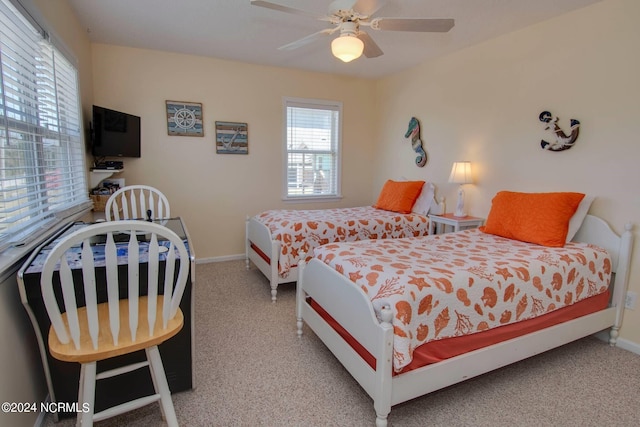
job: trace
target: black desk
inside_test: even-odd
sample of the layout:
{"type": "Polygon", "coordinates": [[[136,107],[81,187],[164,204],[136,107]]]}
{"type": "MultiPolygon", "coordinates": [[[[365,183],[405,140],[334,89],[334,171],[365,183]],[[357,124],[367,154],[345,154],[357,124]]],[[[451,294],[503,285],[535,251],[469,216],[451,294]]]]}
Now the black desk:
{"type": "MultiPolygon", "coordinates": [[[[40,269],[47,255],[60,238],[88,224],[75,221],[50,238],[33,252],[18,273],[18,283],[22,301],[32,322],[38,341],[51,402],[73,403],[77,401],[80,364],[60,361],[51,356],[47,346],[50,321],[41,295],[40,278],[40,269]]],[[[184,327],[176,336],[163,343],[159,347],[169,387],[172,393],[193,389],[195,382],[193,376],[194,331],[192,325],[194,301],[193,283],[195,276],[195,257],[186,228],[180,218],[157,220],[186,241],[190,257],[191,266],[188,280],[180,306],[184,316],[184,327]]],[[[100,380],[96,388],[95,412],[153,392],[153,386],[148,369],[140,369],[121,376],[100,380]]],[[[132,354],[121,356],[98,362],[98,372],[126,364],[145,360],[144,349],[132,354]]],[[[141,263],[140,277],[143,284],[146,280],[146,271],[141,263]]],[[[61,413],[52,414],[61,417],[76,417],[76,413],[61,413]]],[[[126,265],[120,265],[120,274],[126,275],[126,265]]]]}

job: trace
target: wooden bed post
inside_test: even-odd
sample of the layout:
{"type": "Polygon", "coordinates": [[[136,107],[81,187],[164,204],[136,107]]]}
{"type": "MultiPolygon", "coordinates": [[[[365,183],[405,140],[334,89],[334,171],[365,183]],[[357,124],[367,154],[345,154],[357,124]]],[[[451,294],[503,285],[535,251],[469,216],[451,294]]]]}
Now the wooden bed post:
{"type": "Polygon", "coordinates": [[[614,290],[613,301],[616,307],[616,317],[615,322],[610,331],[609,345],[615,346],[619,335],[619,330],[622,324],[623,316],[625,308],[625,302],[628,285],[629,269],[632,244],[633,244],[633,234],[632,232],[633,226],[630,222],[625,225],[625,230],[621,236],[619,252],[620,256],[616,268],[615,279],[616,285],[614,290]],[[618,286],[621,282],[624,286],[618,286]]]}
{"type": "Polygon", "coordinates": [[[382,333],[378,345],[377,354],[382,355],[382,357],[376,360],[374,409],[376,413],[376,427],[386,427],[388,416],[391,410],[392,374],[393,340],[393,328],[392,324],[393,312],[388,304],[380,308],[380,314],[382,333]]]}
{"type": "Polygon", "coordinates": [[[245,256],[246,270],[249,270],[250,268],[249,252],[250,248],[249,235],[249,224],[250,218],[247,214],[245,221],[245,256]]]}
{"type": "Polygon", "coordinates": [[[270,270],[271,268],[270,276],[271,298],[273,303],[277,302],[276,301],[277,295],[277,291],[279,275],[278,270],[280,247],[280,243],[276,240],[272,240],[271,245],[271,255],[270,270]]]}
{"type": "Polygon", "coordinates": [[[298,337],[302,336],[303,323],[302,316],[302,309],[305,297],[304,292],[300,284],[304,282],[303,281],[304,269],[306,265],[306,253],[302,252],[301,255],[301,260],[298,264],[298,282],[296,285],[296,317],[297,333],[298,337]]]}

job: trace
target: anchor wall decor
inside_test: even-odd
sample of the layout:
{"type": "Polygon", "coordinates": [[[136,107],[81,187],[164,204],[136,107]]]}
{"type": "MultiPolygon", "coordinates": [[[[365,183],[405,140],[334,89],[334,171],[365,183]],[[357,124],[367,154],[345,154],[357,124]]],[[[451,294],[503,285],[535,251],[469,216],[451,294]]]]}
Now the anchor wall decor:
{"type": "Polygon", "coordinates": [[[580,122],[575,119],[571,119],[570,124],[571,133],[567,136],[557,124],[558,118],[554,116],[548,111],[544,111],[539,114],[539,119],[544,125],[546,130],[551,130],[555,135],[555,142],[548,142],[544,140],[541,140],[541,146],[544,150],[555,151],[562,151],[573,147],[578,137],[580,122]]]}

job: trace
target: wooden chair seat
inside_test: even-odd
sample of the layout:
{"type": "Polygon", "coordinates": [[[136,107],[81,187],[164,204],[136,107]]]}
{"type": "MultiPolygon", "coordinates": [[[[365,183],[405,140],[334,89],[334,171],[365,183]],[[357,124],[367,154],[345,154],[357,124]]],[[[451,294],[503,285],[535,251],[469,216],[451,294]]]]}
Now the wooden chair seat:
{"type": "MultiPolygon", "coordinates": [[[[133,341],[128,325],[129,313],[129,300],[119,300],[119,323],[121,327],[117,345],[114,344],[114,339],[109,327],[109,303],[98,304],[99,333],[98,340],[98,348],[94,349],[89,333],[89,325],[87,320],[86,307],[82,307],[77,310],[81,337],[80,349],[76,349],[72,341],[64,344],[59,340],[52,327],[50,329],[48,342],[50,351],[53,357],[62,361],[83,363],[102,360],[130,353],[160,344],[178,333],[183,327],[184,319],[182,311],[178,309],[176,316],[169,320],[166,329],[162,329],[162,310],[157,310],[154,334],[149,335],[148,322],[140,322],[137,331],[137,339],[133,341]]],[[[148,305],[147,296],[139,297],[139,311],[146,314],[148,305]]],[[[163,296],[157,296],[157,307],[162,307],[163,301],[163,296]]],[[[68,327],[67,313],[62,313],[62,322],[68,327]]]]}

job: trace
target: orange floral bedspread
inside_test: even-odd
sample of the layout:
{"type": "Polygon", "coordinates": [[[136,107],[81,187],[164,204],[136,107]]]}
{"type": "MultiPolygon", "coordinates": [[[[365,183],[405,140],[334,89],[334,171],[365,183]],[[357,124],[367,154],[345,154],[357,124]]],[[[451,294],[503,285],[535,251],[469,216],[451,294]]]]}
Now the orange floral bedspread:
{"type": "Polygon", "coordinates": [[[327,243],[350,241],[421,236],[427,235],[429,230],[429,219],[425,216],[414,214],[402,214],[374,208],[370,206],[316,210],[272,210],[264,212],[254,217],[270,229],[272,238],[281,242],[281,252],[279,262],[279,273],[281,277],[286,278],[291,268],[297,266],[301,252],[305,252],[308,260],[312,257],[314,248],[327,243]]]}
{"type": "Polygon", "coordinates": [[[563,248],[552,248],[521,242],[484,233],[476,229],[452,233],[415,238],[329,244],[316,249],[314,256],[339,271],[359,286],[370,298],[375,308],[388,303],[393,310],[394,342],[394,370],[399,371],[411,362],[414,348],[429,341],[469,334],[535,317],[608,290],[611,276],[611,260],[605,249],[592,245],[570,242],[563,248]]]}

